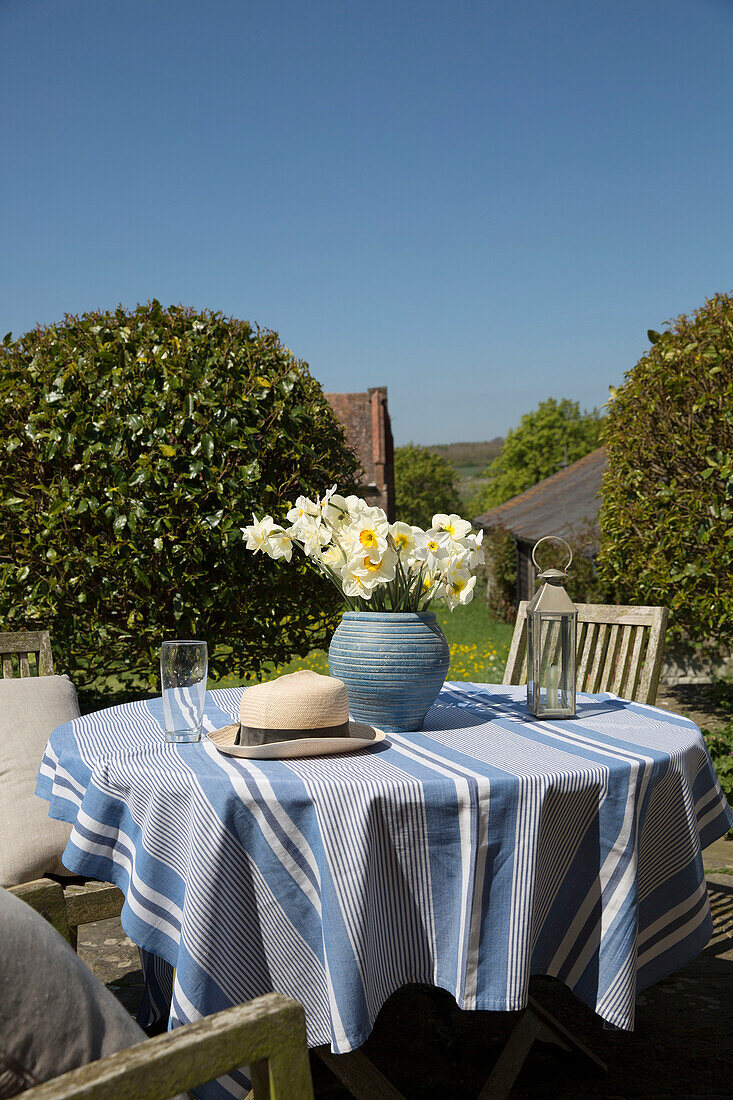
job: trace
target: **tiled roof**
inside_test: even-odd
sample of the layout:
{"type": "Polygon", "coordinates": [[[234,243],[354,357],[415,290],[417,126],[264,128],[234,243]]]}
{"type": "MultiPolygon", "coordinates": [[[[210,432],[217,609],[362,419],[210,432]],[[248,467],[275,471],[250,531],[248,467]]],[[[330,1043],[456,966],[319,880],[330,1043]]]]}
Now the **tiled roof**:
{"type": "Polygon", "coordinates": [[[597,518],[600,505],[601,479],[607,463],[605,448],[601,446],[581,459],[499,506],[473,519],[474,526],[486,528],[502,525],[517,538],[533,542],[545,535],[566,535],[597,528],[597,518]]]}

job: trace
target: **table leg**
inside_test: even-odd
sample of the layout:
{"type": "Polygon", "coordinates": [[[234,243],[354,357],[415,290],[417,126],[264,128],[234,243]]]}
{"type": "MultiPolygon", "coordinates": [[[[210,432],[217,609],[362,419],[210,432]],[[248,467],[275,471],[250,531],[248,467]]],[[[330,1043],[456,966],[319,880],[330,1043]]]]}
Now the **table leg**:
{"type": "Polygon", "coordinates": [[[403,1096],[360,1050],[339,1055],[333,1054],[327,1045],[315,1048],[313,1052],[350,1091],[355,1100],[404,1100],[403,1096]]]}

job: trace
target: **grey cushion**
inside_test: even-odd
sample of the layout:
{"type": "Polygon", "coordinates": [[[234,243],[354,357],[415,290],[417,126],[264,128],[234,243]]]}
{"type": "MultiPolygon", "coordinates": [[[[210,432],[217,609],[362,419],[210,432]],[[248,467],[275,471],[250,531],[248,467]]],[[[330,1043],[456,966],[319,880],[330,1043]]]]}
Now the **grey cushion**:
{"type": "Polygon", "coordinates": [[[20,899],[0,888],[0,1098],[9,1097],[30,1086],[144,1040],[145,1034],[113,996],[85,965],[55,929],[20,899]]]}
{"type": "Polygon", "coordinates": [[[70,833],[70,825],[48,818],[48,803],[35,796],[36,777],[46,744],[51,733],[57,726],[80,715],[75,688],[66,676],[0,679],[0,844],[0,885],[11,886],[41,877],[46,873],[69,874],[60,861],[70,833]]]}

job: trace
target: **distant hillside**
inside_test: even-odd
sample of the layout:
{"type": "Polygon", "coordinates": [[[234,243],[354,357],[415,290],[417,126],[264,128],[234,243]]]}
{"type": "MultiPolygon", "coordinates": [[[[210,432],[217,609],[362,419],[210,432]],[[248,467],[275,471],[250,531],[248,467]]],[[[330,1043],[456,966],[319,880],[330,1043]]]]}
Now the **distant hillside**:
{"type": "Polygon", "coordinates": [[[428,445],[428,450],[439,455],[452,463],[456,468],[471,467],[482,469],[499,453],[504,441],[500,436],[490,441],[482,442],[461,442],[439,445],[428,445]]]}
{"type": "Polygon", "coordinates": [[[504,441],[500,436],[490,441],[482,442],[462,442],[440,445],[429,445],[427,449],[449,461],[456,470],[458,487],[462,514],[469,518],[472,513],[474,500],[486,483],[481,476],[487,466],[502,448],[504,441]]]}

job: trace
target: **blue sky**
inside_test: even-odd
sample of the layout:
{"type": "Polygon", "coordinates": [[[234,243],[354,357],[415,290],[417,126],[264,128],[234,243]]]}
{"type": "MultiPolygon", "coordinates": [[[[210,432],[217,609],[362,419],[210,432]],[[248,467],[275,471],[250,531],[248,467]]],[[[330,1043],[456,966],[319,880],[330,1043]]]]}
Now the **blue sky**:
{"type": "Polygon", "coordinates": [[[290,0],[0,0],[0,133],[3,153],[0,180],[0,336],[90,309],[157,299],[216,309],[275,330],[328,390],[349,391],[387,384],[396,443],[487,439],[503,433],[547,396],[574,398],[585,408],[600,406],[646,348],[646,331],[733,286],[733,0],[486,0],[468,3],[290,0]]]}

